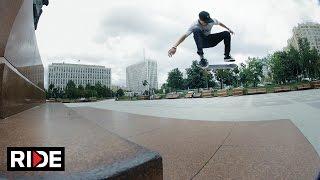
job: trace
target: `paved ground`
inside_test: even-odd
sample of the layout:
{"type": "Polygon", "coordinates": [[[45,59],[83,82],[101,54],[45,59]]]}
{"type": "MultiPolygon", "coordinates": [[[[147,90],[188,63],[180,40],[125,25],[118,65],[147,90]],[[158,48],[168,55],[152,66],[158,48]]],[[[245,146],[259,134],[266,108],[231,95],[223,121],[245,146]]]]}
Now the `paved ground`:
{"type": "Polygon", "coordinates": [[[102,179],[108,177],[126,175],[126,177],[148,178],[162,179],[162,166],[159,154],[151,151],[127,140],[122,138],[81,116],[74,111],[60,103],[48,103],[42,105],[0,120],[0,179],[96,179],[102,179]],[[65,171],[61,172],[27,171],[7,171],[7,147],[65,147],[65,171]],[[133,168],[134,172],[131,172],[133,168]]]}
{"type": "MultiPolygon", "coordinates": [[[[67,178],[72,179],[90,179],[101,178],[129,167],[136,167],[137,179],[151,179],[155,177],[162,179],[162,167],[163,167],[163,179],[291,179],[314,179],[320,169],[320,159],[313,147],[290,120],[254,121],[197,121],[141,115],[89,107],[82,107],[68,108],[62,104],[48,103],[12,116],[0,121],[0,178],[21,179],[29,178],[36,179],[40,178],[59,179],[67,178]],[[66,172],[6,172],[6,148],[9,146],[64,146],[66,151],[66,172]],[[159,155],[153,151],[159,152],[162,157],[163,166],[158,166],[159,155]],[[141,165],[142,161],[148,163],[141,165]]],[[[133,176],[132,170],[127,173],[133,176]]]]}
{"type": "Polygon", "coordinates": [[[112,110],[159,117],[164,117],[194,120],[219,121],[255,121],[268,120],[289,119],[295,124],[314,147],[320,155],[320,90],[309,90],[307,91],[298,91],[285,93],[245,96],[202,99],[186,99],[170,100],[148,101],[117,102],[110,100],[95,103],[75,104],[66,104],[70,107],[78,107],[87,106],[96,108],[112,110]]]}
{"type": "Polygon", "coordinates": [[[163,179],[265,179],[314,179],[320,168],[320,161],[319,157],[312,146],[290,120],[281,120],[250,122],[230,122],[196,121],[131,114],[122,112],[93,108],[83,107],[71,108],[82,117],[90,121],[95,123],[101,127],[133,142],[152,150],[160,153],[163,159],[163,179]]]}

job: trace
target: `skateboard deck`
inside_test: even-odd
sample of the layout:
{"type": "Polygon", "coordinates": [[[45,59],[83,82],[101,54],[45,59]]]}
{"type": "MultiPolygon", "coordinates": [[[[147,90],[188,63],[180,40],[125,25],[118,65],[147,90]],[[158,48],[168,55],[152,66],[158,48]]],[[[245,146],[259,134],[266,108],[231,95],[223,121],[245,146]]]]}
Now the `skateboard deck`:
{"type": "Polygon", "coordinates": [[[238,66],[235,64],[216,64],[214,65],[209,65],[209,67],[207,69],[214,71],[220,69],[232,69],[238,66]]]}
{"type": "Polygon", "coordinates": [[[212,64],[214,65],[210,65],[207,67],[203,67],[199,65],[197,66],[205,70],[208,70],[215,71],[219,69],[232,69],[238,66],[235,64],[212,64]]]}

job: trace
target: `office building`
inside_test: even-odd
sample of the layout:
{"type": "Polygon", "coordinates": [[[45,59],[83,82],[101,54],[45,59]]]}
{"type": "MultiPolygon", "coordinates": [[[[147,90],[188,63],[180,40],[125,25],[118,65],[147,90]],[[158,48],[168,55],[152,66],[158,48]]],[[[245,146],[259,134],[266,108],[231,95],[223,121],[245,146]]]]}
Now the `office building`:
{"type": "Polygon", "coordinates": [[[157,68],[157,63],[156,61],[147,59],[141,62],[131,65],[126,68],[126,83],[127,89],[133,92],[138,93],[140,94],[149,89],[151,90],[154,89],[158,89],[157,68]],[[143,81],[147,80],[148,84],[148,85],[143,86],[143,81]]]}
{"type": "Polygon", "coordinates": [[[288,48],[290,45],[297,49],[299,48],[298,41],[299,43],[299,39],[306,38],[310,44],[310,47],[313,48],[317,49],[320,54],[320,24],[316,23],[309,22],[307,23],[298,24],[298,26],[293,28],[293,35],[288,41],[288,48]]]}
{"type": "Polygon", "coordinates": [[[111,69],[103,66],[91,65],[74,64],[60,63],[54,63],[51,65],[49,65],[49,69],[48,84],[54,84],[55,87],[59,87],[63,89],[65,89],[66,86],[69,80],[72,80],[76,85],[77,86],[81,85],[85,87],[87,84],[94,85],[99,82],[100,82],[102,86],[106,84],[106,87],[110,88],[111,84],[111,69]]]}

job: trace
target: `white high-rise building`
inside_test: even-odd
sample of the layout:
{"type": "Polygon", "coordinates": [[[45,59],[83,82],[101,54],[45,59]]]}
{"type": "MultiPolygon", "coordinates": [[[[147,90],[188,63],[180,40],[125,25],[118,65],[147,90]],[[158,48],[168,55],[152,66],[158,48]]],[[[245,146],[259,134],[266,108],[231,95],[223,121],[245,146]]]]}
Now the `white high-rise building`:
{"type": "Polygon", "coordinates": [[[85,87],[87,84],[94,85],[99,82],[100,82],[102,86],[106,84],[106,87],[110,88],[111,84],[111,69],[103,66],[91,65],[72,64],[60,63],[54,63],[51,65],[49,65],[48,85],[52,84],[56,87],[61,87],[59,88],[65,89],[66,86],[69,80],[72,80],[77,86],[81,85],[85,87]]]}
{"type": "Polygon", "coordinates": [[[157,62],[153,60],[148,60],[147,58],[147,60],[131,65],[126,68],[126,83],[127,89],[136,93],[142,93],[146,90],[150,89],[158,89],[157,68],[157,62]],[[143,86],[143,81],[147,80],[148,84],[149,85],[143,86]]]}
{"type": "Polygon", "coordinates": [[[318,50],[319,53],[320,51],[320,24],[316,23],[308,22],[306,23],[298,24],[298,26],[293,28],[293,35],[288,41],[288,48],[290,45],[297,49],[299,48],[298,41],[302,38],[306,38],[310,44],[310,47],[318,50]]]}

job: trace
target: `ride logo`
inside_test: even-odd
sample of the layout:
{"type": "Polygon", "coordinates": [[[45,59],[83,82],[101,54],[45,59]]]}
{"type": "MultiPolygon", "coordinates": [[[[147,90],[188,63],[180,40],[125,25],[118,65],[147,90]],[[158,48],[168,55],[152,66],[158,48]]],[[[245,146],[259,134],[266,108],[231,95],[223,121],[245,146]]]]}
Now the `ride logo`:
{"type": "Polygon", "coordinates": [[[65,171],[65,151],[64,147],[7,147],[7,170],[10,171],[65,171]]]}

